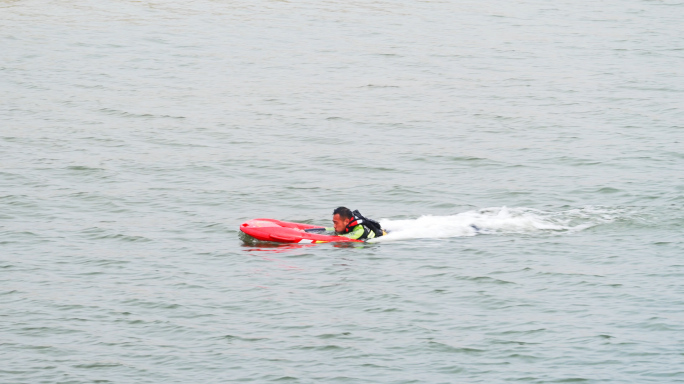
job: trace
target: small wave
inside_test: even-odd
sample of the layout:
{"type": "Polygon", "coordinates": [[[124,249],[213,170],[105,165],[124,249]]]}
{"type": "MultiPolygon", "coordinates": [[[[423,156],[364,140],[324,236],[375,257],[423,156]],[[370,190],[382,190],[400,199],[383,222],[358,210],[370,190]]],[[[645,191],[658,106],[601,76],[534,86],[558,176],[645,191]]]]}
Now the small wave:
{"type": "Polygon", "coordinates": [[[380,220],[381,226],[389,232],[386,236],[372,240],[376,242],[423,238],[442,238],[474,236],[480,234],[546,233],[553,232],[575,232],[584,230],[600,224],[612,222],[620,217],[621,210],[598,207],[592,207],[554,212],[549,212],[521,207],[514,208],[500,207],[469,211],[449,216],[423,216],[416,219],[402,220],[392,220],[386,219],[380,220]]]}
{"type": "Polygon", "coordinates": [[[133,113],[125,111],[108,108],[102,108],[98,110],[106,114],[123,117],[140,118],[161,118],[182,119],[186,118],[183,116],[161,115],[157,115],[146,113],[133,113]]]}

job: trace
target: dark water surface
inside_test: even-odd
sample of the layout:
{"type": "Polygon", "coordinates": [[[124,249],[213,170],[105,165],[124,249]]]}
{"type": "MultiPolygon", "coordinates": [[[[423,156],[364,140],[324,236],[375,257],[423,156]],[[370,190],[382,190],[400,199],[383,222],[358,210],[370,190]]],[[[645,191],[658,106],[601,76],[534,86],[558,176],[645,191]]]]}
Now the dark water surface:
{"type": "Polygon", "coordinates": [[[70,1],[1,1],[0,11],[0,383],[170,383],[283,382],[322,383],[684,382],[684,245],[683,241],[684,165],[684,4],[680,1],[448,1],[286,2],[70,1]],[[393,232],[381,241],[367,245],[295,247],[241,241],[238,224],[257,216],[328,225],[333,207],[345,205],[378,219],[393,232]]]}

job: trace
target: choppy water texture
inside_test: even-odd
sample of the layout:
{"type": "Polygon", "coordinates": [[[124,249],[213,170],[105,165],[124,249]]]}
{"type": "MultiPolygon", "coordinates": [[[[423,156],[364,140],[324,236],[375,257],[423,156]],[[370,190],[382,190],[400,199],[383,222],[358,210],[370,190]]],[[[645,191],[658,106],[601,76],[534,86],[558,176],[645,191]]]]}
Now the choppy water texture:
{"type": "Polygon", "coordinates": [[[680,1],[294,1],[0,1],[0,381],[8,383],[212,383],[237,382],[366,383],[447,383],[560,382],[615,383],[684,382],[684,247],[682,241],[684,146],[684,3],[680,1]],[[368,245],[291,247],[241,241],[238,224],[257,216],[326,225],[339,204],[381,220],[393,233],[368,245]]]}

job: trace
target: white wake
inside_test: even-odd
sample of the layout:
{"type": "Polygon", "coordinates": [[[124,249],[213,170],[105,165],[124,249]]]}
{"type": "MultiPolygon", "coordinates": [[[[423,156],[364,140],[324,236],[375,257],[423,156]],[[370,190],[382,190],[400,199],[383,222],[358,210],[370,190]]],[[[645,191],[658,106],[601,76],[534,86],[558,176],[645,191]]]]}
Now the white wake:
{"type": "Polygon", "coordinates": [[[464,212],[449,216],[422,216],[416,219],[400,220],[380,219],[381,226],[390,233],[385,236],[371,240],[375,242],[422,238],[443,238],[473,236],[480,234],[494,234],[560,232],[577,232],[604,223],[612,222],[620,215],[620,210],[597,207],[592,207],[554,212],[549,212],[521,207],[515,208],[496,207],[464,212]]]}

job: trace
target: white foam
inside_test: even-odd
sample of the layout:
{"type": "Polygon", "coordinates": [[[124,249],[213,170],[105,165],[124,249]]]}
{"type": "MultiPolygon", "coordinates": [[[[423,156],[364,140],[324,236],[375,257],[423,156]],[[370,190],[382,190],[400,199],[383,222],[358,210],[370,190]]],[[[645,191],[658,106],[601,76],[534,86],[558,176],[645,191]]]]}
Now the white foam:
{"type": "Polygon", "coordinates": [[[521,207],[515,208],[496,207],[470,211],[448,216],[422,216],[416,219],[402,220],[394,220],[384,219],[380,220],[381,226],[389,232],[386,236],[372,240],[376,242],[421,238],[443,238],[473,236],[483,234],[529,233],[580,231],[599,224],[613,221],[617,214],[616,210],[597,207],[591,207],[555,212],[549,212],[521,207]]]}

